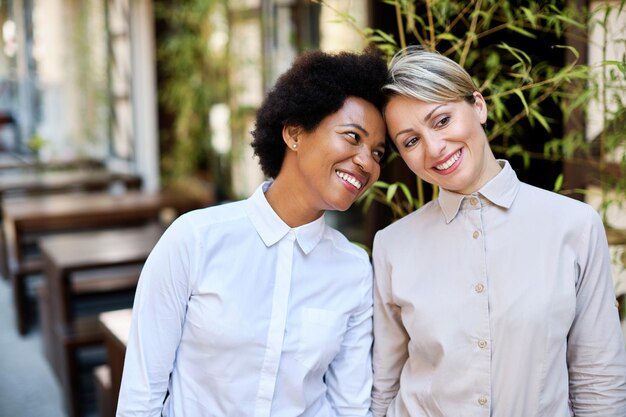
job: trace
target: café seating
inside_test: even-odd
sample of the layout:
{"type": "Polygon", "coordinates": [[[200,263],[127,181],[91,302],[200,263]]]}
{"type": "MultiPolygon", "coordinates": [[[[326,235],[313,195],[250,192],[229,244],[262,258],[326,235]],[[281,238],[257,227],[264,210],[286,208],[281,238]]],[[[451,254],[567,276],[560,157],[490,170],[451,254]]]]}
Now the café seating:
{"type": "MultiPolygon", "coordinates": [[[[132,309],[121,309],[100,313],[98,321],[103,332],[104,342],[106,349],[107,360],[105,369],[110,379],[110,394],[108,397],[109,404],[102,406],[116,411],[122,376],[125,355],[131,323],[132,309]]],[[[106,396],[103,396],[102,401],[107,401],[106,396]]]]}
{"type": "MultiPolygon", "coordinates": [[[[45,169],[35,168],[40,166],[24,162],[22,168],[12,169],[0,169],[0,206],[4,207],[6,201],[16,197],[31,196],[41,196],[66,193],[89,192],[100,192],[110,190],[136,190],[141,187],[142,181],[138,175],[112,172],[102,168],[101,163],[84,161],[73,168],[62,169],[55,165],[45,165],[45,169]]],[[[0,230],[0,271],[5,278],[10,278],[9,261],[6,254],[6,238],[4,230],[0,230]]],[[[0,211],[0,216],[5,215],[0,211]]]]}
{"type": "Polygon", "coordinates": [[[2,208],[6,258],[13,291],[16,325],[20,334],[26,334],[29,324],[26,285],[27,278],[42,271],[42,267],[37,240],[43,236],[89,230],[102,230],[113,227],[131,227],[162,220],[164,212],[173,217],[190,210],[201,207],[204,203],[195,198],[177,193],[167,191],[151,193],[136,191],[130,191],[120,195],[108,193],[80,193],[40,196],[30,196],[15,198],[5,201],[2,208]]]}
{"type": "MultiPolygon", "coordinates": [[[[42,332],[46,356],[60,380],[69,417],[82,416],[86,387],[81,378],[81,367],[80,352],[87,348],[104,347],[104,337],[102,329],[98,322],[98,313],[111,308],[132,307],[132,299],[141,267],[163,230],[159,224],[140,227],[57,236],[49,236],[40,239],[40,243],[46,280],[39,289],[41,314],[46,314],[48,318],[42,318],[42,332]],[[93,300],[108,296],[108,302],[97,305],[93,300]],[[81,300],[86,301],[82,310],[77,307],[81,300]]],[[[96,365],[104,364],[103,357],[96,365]]]]}
{"type": "Polygon", "coordinates": [[[100,417],[115,417],[115,411],[113,408],[111,380],[111,375],[109,366],[105,364],[102,365],[98,366],[94,369],[93,374],[94,383],[96,388],[96,396],[98,415],[100,417]]]}

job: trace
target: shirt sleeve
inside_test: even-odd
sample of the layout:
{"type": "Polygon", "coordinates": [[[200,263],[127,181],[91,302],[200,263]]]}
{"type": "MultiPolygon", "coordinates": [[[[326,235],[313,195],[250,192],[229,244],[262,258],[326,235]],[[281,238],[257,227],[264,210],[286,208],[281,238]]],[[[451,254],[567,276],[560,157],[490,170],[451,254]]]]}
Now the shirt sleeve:
{"type": "Polygon", "coordinates": [[[373,321],[374,325],[373,370],[372,411],[375,417],[386,415],[388,407],[398,393],[402,369],[408,358],[408,343],[409,339],[401,319],[400,307],[394,303],[391,288],[391,269],[385,255],[386,251],[378,233],[375,237],[373,248],[374,278],[374,308],[373,321]]]}
{"type": "Polygon", "coordinates": [[[337,416],[370,416],[372,376],[371,357],[371,350],[373,337],[372,330],[372,269],[368,260],[362,287],[360,291],[362,301],[357,311],[349,318],[346,332],[343,339],[340,352],[336,356],[331,363],[325,377],[327,388],[327,396],[335,411],[337,416]]]}
{"type": "Polygon", "coordinates": [[[579,256],[579,274],[577,282],[576,310],[574,320],[568,338],[568,362],[571,404],[575,417],[588,416],[621,417],[626,416],[626,351],[620,325],[611,275],[610,259],[606,237],[602,222],[598,214],[591,208],[590,220],[580,225],[581,229],[579,256]]]}
{"type": "Polygon", "coordinates": [[[126,353],[116,416],[121,417],[161,416],[162,409],[181,336],[190,288],[189,280],[193,246],[190,237],[193,233],[192,228],[185,225],[180,217],[167,230],[153,249],[142,270],[135,296],[132,314],[132,321],[126,353]]]}

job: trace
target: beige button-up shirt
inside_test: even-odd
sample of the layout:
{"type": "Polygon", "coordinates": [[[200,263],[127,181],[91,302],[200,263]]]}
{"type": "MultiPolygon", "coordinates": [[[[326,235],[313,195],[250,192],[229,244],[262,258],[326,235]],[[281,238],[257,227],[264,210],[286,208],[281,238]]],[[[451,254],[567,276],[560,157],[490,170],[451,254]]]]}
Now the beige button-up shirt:
{"type": "Polygon", "coordinates": [[[500,160],[503,170],[475,194],[466,196],[442,190],[439,198],[379,232],[374,240],[374,368],[373,411],[375,416],[410,417],[556,417],[585,416],[626,417],[626,353],[615,303],[606,238],[600,216],[589,205],[520,182],[507,162],[500,160]]]}

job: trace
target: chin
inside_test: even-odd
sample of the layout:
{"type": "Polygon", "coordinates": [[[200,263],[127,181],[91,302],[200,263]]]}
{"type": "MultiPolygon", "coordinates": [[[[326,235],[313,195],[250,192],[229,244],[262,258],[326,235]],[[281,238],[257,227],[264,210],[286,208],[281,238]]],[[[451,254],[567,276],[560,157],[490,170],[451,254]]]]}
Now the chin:
{"type": "Polygon", "coordinates": [[[348,210],[352,205],[352,204],[347,205],[343,204],[339,204],[341,205],[334,205],[332,209],[331,210],[340,212],[344,212],[348,210]]]}
{"type": "Polygon", "coordinates": [[[332,204],[332,208],[331,210],[342,212],[344,212],[350,208],[354,203],[354,201],[350,201],[352,202],[337,202],[336,204],[332,204]]]}

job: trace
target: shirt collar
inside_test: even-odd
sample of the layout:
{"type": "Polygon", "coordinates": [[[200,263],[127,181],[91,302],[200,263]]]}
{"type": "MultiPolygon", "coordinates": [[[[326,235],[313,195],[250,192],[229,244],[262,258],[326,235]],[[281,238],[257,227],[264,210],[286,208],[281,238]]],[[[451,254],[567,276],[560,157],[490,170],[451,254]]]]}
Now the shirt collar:
{"type": "MultiPolygon", "coordinates": [[[[500,172],[480,189],[477,193],[481,195],[492,203],[496,205],[507,209],[511,206],[520,187],[520,182],[507,160],[497,160],[502,168],[500,172]]],[[[443,189],[442,188],[438,199],[447,223],[451,222],[456,216],[463,200],[467,196],[443,189]]]]}
{"type": "Polygon", "coordinates": [[[270,205],[265,197],[265,193],[272,183],[272,181],[266,181],[259,186],[252,196],[248,198],[246,207],[248,215],[257,232],[267,247],[271,246],[283,239],[288,233],[293,232],[296,240],[304,253],[307,254],[318,244],[322,237],[326,226],[324,216],[323,216],[307,224],[294,228],[290,228],[278,215],[270,205]]]}

